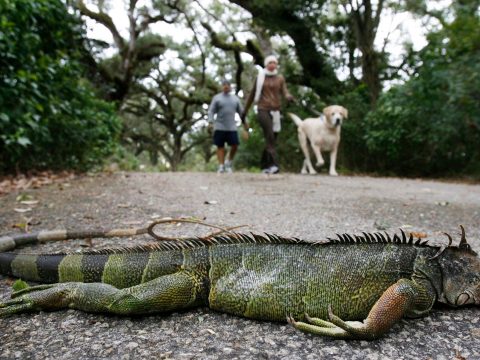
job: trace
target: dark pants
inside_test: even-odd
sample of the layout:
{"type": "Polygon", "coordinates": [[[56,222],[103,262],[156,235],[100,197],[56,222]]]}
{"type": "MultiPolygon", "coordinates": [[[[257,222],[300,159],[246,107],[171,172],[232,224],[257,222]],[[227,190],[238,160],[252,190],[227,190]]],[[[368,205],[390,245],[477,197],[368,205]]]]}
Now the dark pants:
{"type": "Polygon", "coordinates": [[[258,119],[261,126],[264,134],[265,144],[265,148],[262,155],[261,162],[261,168],[266,169],[274,165],[278,167],[278,163],[277,156],[275,148],[276,139],[278,134],[273,131],[273,121],[269,110],[258,110],[258,119]]]}

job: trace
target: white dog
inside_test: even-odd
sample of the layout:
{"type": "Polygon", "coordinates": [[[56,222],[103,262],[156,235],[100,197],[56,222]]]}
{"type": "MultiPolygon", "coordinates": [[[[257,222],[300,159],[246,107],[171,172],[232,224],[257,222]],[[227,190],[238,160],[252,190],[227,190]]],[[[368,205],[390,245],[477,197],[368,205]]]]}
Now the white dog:
{"type": "Polygon", "coordinates": [[[326,151],[330,152],[330,165],[329,174],[333,176],[337,176],[336,167],[336,162],[337,152],[340,141],[341,126],[344,119],[348,118],[348,110],[342,106],[336,105],[332,105],[323,109],[323,114],[317,118],[308,118],[303,121],[296,115],[292,113],[288,113],[298,127],[298,136],[301,148],[305,156],[305,158],[301,172],[303,174],[317,174],[310,160],[310,154],[307,143],[308,138],[317,160],[316,166],[321,166],[325,163],[320,151],[326,151]]]}

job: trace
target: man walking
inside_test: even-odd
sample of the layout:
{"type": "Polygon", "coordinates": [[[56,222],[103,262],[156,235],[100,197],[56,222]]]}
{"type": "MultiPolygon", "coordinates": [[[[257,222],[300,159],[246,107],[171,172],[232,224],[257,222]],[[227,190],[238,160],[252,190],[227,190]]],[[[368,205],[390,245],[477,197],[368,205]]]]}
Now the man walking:
{"type": "MultiPolygon", "coordinates": [[[[233,170],[232,163],[238,147],[239,141],[235,119],[235,115],[237,112],[240,116],[243,112],[243,108],[239,99],[236,95],[231,94],[231,83],[225,79],[222,83],[222,92],[214,96],[210,105],[208,113],[209,127],[213,123],[214,132],[213,137],[213,142],[217,147],[217,157],[219,164],[217,173],[231,173],[233,170]],[[225,143],[229,144],[230,148],[227,161],[226,159],[225,143]],[[216,113],[216,118],[213,117],[216,113]]],[[[248,124],[243,117],[242,122],[245,129],[248,130],[248,124]]]]}

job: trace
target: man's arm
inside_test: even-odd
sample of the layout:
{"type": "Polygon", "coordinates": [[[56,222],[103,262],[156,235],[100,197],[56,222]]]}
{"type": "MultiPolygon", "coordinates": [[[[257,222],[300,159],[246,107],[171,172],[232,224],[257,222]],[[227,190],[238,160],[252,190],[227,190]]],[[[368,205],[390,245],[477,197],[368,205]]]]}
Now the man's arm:
{"type": "Polygon", "coordinates": [[[247,130],[249,129],[249,125],[247,121],[246,123],[246,113],[245,113],[240,100],[237,96],[237,108],[236,110],[238,114],[239,114],[244,128],[247,130]]]}
{"type": "Polygon", "coordinates": [[[209,107],[208,114],[208,121],[209,123],[213,123],[214,119],[214,115],[217,111],[217,98],[218,97],[214,96],[211,103],[209,107]]]}
{"type": "MultiPolygon", "coordinates": [[[[236,111],[242,118],[242,116],[244,112],[244,111],[243,107],[239,98],[237,96],[237,102],[236,111]]],[[[244,119],[242,119],[242,122],[244,122],[244,119]]]]}

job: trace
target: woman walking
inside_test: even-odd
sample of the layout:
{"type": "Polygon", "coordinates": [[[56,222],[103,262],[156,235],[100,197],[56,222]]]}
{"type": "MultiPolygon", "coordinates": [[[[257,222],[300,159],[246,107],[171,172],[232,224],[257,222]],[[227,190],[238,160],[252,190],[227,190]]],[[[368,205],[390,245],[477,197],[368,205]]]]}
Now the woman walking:
{"type": "Polygon", "coordinates": [[[279,172],[279,165],[275,148],[277,136],[281,129],[280,112],[282,97],[289,101],[293,101],[293,97],[288,91],[284,77],[278,74],[278,61],[275,56],[271,55],[266,57],[264,62],[265,68],[260,71],[257,77],[254,85],[250,93],[245,106],[245,110],[242,116],[242,120],[244,120],[252,104],[256,102],[258,113],[258,120],[262,128],[265,140],[265,148],[262,155],[261,163],[262,173],[274,174],[279,172]]]}

